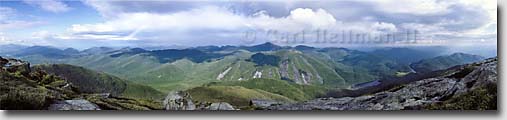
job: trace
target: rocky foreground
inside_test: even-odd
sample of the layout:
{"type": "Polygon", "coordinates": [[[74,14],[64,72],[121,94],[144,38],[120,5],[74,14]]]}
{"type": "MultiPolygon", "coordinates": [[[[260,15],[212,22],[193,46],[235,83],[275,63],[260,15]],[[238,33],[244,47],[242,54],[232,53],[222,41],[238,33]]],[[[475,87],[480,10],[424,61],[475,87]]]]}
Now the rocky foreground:
{"type": "Polygon", "coordinates": [[[164,101],[158,100],[151,100],[136,98],[129,98],[121,96],[116,96],[109,93],[85,93],[69,81],[59,76],[47,73],[41,69],[31,68],[29,63],[21,60],[0,57],[0,109],[3,110],[236,110],[230,104],[222,102],[216,103],[200,103],[195,105],[189,95],[181,92],[171,92],[164,101]]]}
{"type": "Polygon", "coordinates": [[[0,57],[0,108],[3,110],[150,110],[163,109],[163,108],[160,102],[139,99],[125,98],[117,96],[112,96],[107,93],[87,94],[80,92],[80,90],[71,83],[63,78],[45,72],[39,69],[35,69],[31,68],[29,63],[21,60],[5,58],[0,57]]]}
{"type": "Polygon", "coordinates": [[[497,70],[498,58],[491,58],[484,61],[451,68],[447,70],[439,77],[424,79],[396,87],[389,90],[369,95],[365,95],[357,97],[327,98],[321,98],[301,103],[271,106],[265,109],[274,110],[397,110],[430,109],[443,110],[447,109],[452,110],[497,110],[497,85],[498,77],[497,70]]]}

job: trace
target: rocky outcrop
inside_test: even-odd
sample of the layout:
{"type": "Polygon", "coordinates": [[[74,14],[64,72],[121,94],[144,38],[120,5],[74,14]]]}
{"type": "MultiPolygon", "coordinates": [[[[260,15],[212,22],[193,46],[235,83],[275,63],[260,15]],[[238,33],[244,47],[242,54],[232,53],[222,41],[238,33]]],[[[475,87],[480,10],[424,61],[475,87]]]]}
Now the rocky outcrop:
{"type": "Polygon", "coordinates": [[[279,69],[280,79],[284,80],[288,80],[297,84],[307,85],[314,84],[323,84],[323,80],[321,76],[318,74],[316,69],[304,58],[300,56],[299,57],[301,62],[307,66],[309,67],[307,68],[302,68],[298,67],[294,61],[290,61],[290,59],[283,60],[279,66],[278,65],[279,69]]]}
{"type": "Polygon", "coordinates": [[[182,91],[176,91],[174,92],[170,92],[166,97],[163,102],[163,107],[164,105],[165,110],[235,110],[233,106],[228,103],[224,102],[221,102],[211,103],[203,101],[199,102],[198,102],[197,106],[193,101],[192,98],[189,93],[182,91]]]}
{"type": "Polygon", "coordinates": [[[19,72],[24,75],[26,75],[31,72],[30,65],[28,62],[15,59],[5,58],[0,57],[0,65],[2,69],[0,69],[1,71],[14,72],[19,72]]]}
{"type": "Polygon", "coordinates": [[[176,91],[178,92],[170,92],[166,97],[163,102],[164,105],[166,110],[195,110],[195,104],[193,103],[191,98],[189,94],[185,92],[181,91],[176,91]]]}
{"type": "Polygon", "coordinates": [[[302,81],[300,77],[301,73],[300,75],[299,70],[294,64],[294,63],[291,62],[290,66],[292,67],[293,77],[295,83],[298,84],[304,84],[303,79],[302,81]]]}
{"type": "Polygon", "coordinates": [[[0,109],[5,110],[85,110],[146,110],[163,109],[161,103],[156,101],[130,98],[116,97],[112,96],[108,93],[104,93],[86,94],[81,92],[79,88],[75,87],[66,79],[47,73],[41,69],[33,68],[31,70],[29,63],[27,62],[15,59],[8,59],[0,57],[0,109]]]}
{"type": "Polygon", "coordinates": [[[233,106],[228,103],[224,102],[219,102],[217,103],[213,103],[209,106],[208,106],[206,110],[235,110],[233,106]]]}
{"type": "Polygon", "coordinates": [[[228,67],[227,69],[218,75],[216,79],[219,80],[220,80],[225,77],[225,76],[232,68],[233,67],[228,67]]]}
{"type": "Polygon", "coordinates": [[[262,78],[262,71],[255,71],[255,72],[252,78],[262,78]]]}
{"type": "Polygon", "coordinates": [[[290,78],[288,73],[289,71],[288,72],[289,68],[289,62],[288,60],[284,60],[284,62],[283,60],[279,66],[280,70],[279,68],[279,73],[281,77],[282,80],[289,80],[290,78]]]}
{"type": "Polygon", "coordinates": [[[369,95],[365,95],[357,97],[327,98],[321,98],[301,103],[281,105],[268,107],[268,109],[275,110],[393,110],[416,109],[431,109],[435,108],[440,109],[496,109],[496,84],[498,80],[497,67],[497,58],[493,58],[480,62],[454,67],[446,71],[442,76],[420,80],[403,85],[395,87],[389,90],[369,95]],[[463,103],[471,107],[465,108],[459,106],[455,107],[454,104],[467,99],[473,99],[463,103]],[[471,101],[478,101],[484,102],[487,101],[486,108],[479,105],[470,105],[473,104],[479,104],[471,101]]]}
{"type": "Polygon", "coordinates": [[[78,100],[70,100],[58,101],[55,103],[50,105],[48,109],[51,110],[100,110],[100,109],[97,105],[90,102],[86,100],[80,99],[78,100]]]}
{"type": "Polygon", "coordinates": [[[55,101],[69,99],[76,97],[77,93],[75,89],[65,80],[56,76],[47,74],[43,71],[37,70],[31,70],[28,62],[23,61],[15,59],[4,58],[0,57],[0,103],[0,109],[8,110],[31,109],[47,109],[48,106],[55,101]]]}
{"type": "Polygon", "coordinates": [[[253,99],[251,100],[250,101],[250,106],[253,106],[259,108],[266,108],[270,106],[277,105],[284,103],[284,102],[277,101],[271,100],[257,99],[253,99]]]}

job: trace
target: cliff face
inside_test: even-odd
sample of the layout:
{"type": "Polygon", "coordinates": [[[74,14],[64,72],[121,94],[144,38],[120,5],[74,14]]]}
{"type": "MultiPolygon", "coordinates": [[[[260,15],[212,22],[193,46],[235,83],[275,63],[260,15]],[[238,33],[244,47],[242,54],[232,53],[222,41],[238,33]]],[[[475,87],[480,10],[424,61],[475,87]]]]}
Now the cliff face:
{"type": "Polygon", "coordinates": [[[443,75],[437,77],[425,79],[398,86],[386,91],[380,92],[370,95],[365,95],[357,97],[327,98],[321,98],[301,103],[272,106],[267,109],[276,110],[394,110],[417,109],[439,109],[468,110],[497,110],[497,90],[496,88],[498,79],[497,68],[497,58],[491,58],[483,61],[474,63],[451,68],[445,71],[443,75]]]}

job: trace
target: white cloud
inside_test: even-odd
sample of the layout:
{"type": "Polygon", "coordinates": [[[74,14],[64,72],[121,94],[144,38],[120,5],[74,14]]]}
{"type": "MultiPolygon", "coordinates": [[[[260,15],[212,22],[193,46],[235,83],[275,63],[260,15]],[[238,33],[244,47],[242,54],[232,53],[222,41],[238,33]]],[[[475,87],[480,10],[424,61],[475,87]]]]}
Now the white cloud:
{"type": "Polygon", "coordinates": [[[0,17],[0,21],[2,21],[10,19],[10,17],[14,15],[16,11],[15,10],[15,9],[8,7],[1,7],[0,5],[0,14],[1,12],[0,17]]]}
{"type": "Polygon", "coordinates": [[[3,21],[0,21],[1,22],[0,25],[0,31],[6,30],[4,31],[15,29],[22,29],[39,25],[44,24],[43,22],[37,21],[31,21],[15,20],[7,20],[3,21]]]}
{"type": "Polygon", "coordinates": [[[399,13],[416,14],[420,15],[425,14],[445,14],[447,11],[450,4],[439,0],[366,0],[363,2],[368,2],[374,4],[376,8],[385,12],[392,13],[399,13]]]}
{"type": "MultiPolygon", "coordinates": [[[[278,2],[271,2],[261,3],[257,6],[248,6],[256,9],[249,9],[239,4],[233,3],[226,5],[191,2],[182,4],[192,4],[191,7],[182,8],[170,2],[129,2],[88,0],[83,2],[95,9],[104,18],[103,22],[93,23],[80,23],[69,26],[67,33],[59,34],[51,34],[50,38],[58,39],[95,40],[144,40],[176,41],[207,40],[237,39],[247,30],[263,31],[270,30],[277,30],[281,32],[297,32],[309,30],[348,31],[361,32],[375,34],[390,32],[397,32],[416,29],[422,33],[420,37],[430,40],[435,39],[441,40],[451,38],[460,39],[469,35],[473,39],[496,34],[496,0],[465,0],[453,1],[431,0],[373,0],[351,1],[320,2],[313,4],[301,4],[297,1],[288,3],[278,2]],[[482,25],[484,20],[472,17],[485,11],[489,16],[489,23],[482,25]],[[467,15],[467,10],[472,13],[467,15]]],[[[28,21],[11,21],[1,23],[9,23],[9,25],[0,24],[0,28],[13,28],[17,26],[30,26],[28,21]]],[[[63,6],[68,7],[65,3],[59,2],[63,6]]],[[[0,14],[0,20],[4,17],[0,14]]],[[[488,17],[476,17],[485,19],[488,17]]]]}
{"type": "Polygon", "coordinates": [[[96,10],[103,16],[107,18],[109,18],[123,12],[118,6],[113,5],[112,6],[110,1],[100,0],[83,0],[83,3],[94,8],[96,10]]]}
{"type": "Polygon", "coordinates": [[[15,29],[20,28],[30,27],[39,23],[41,22],[31,21],[26,21],[18,20],[16,19],[17,13],[15,9],[8,7],[0,7],[0,31],[5,30],[15,29]]]}
{"type": "Polygon", "coordinates": [[[31,34],[31,38],[36,39],[47,39],[53,37],[53,33],[52,35],[49,31],[43,30],[41,31],[34,32],[31,34]]]}
{"type": "Polygon", "coordinates": [[[231,30],[244,25],[245,19],[243,16],[236,15],[224,9],[216,7],[209,6],[207,7],[200,8],[189,11],[181,12],[170,14],[161,14],[144,12],[136,13],[122,13],[116,18],[106,22],[97,24],[77,24],[72,26],[71,30],[74,32],[118,32],[131,31],[136,30],[143,27],[148,31],[155,30],[164,30],[179,31],[195,29],[220,29],[231,30]]]}
{"type": "Polygon", "coordinates": [[[314,10],[307,8],[298,8],[291,11],[287,17],[280,18],[276,18],[268,15],[264,12],[259,12],[255,14],[250,19],[247,26],[251,28],[265,30],[279,30],[283,32],[294,32],[303,30],[314,29],[328,29],[336,25],[337,20],[331,14],[326,11],[322,9],[314,10]]]}
{"type": "MultiPolygon", "coordinates": [[[[68,30],[77,35],[89,34],[90,36],[83,38],[97,38],[113,40],[121,40],[122,36],[130,36],[129,40],[136,40],[137,36],[130,34],[135,31],[140,32],[155,32],[161,34],[178,33],[180,37],[195,31],[231,31],[230,35],[243,32],[246,30],[259,30],[263,31],[272,30],[276,30],[280,32],[299,32],[305,30],[311,31],[319,29],[330,30],[353,30],[367,32],[377,32],[379,31],[394,32],[398,30],[394,24],[382,22],[365,22],[361,21],[352,23],[344,23],[335,19],[334,16],[323,9],[298,8],[291,11],[288,16],[282,17],[272,17],[262,11],[249,16],[236,14],[225,8],[214,6],[204,6],[206,7],[197,8],[187,11],[172,13],[150,13],[146,12],[126,13],[122,13],[106,22],[93,24],[75,24],[68,30]],[[97,36],[104,36],[102,38],[97,36]],[[112,35],[117,37],[112,37],[112,35]]],[[[194,36],[197,34],[191,34],[187,36],[194,36]]],[[[71,39],[76,37],[67,37],[71,39]]]]}
{"type": "Polygon", "coordinates": [[[71,8],[66,4],[60,1],[52,0],[25,0],[24,2],[27,4],[34,6],[40,7],[42,9],[51,12],[57,13],[61,12],[65,12],[71,10],[71,8]]]}
{"type": "Polygon", "coordinates": [[[488,23],[476,29],[475,29],[464,31],[468,34],[476,35],[485,34],[497,34],[497,1],[495,0],[459,0],[459,3],[469,6],[473,6],[484,10],[487,12],[489,19],[488,23]]]}

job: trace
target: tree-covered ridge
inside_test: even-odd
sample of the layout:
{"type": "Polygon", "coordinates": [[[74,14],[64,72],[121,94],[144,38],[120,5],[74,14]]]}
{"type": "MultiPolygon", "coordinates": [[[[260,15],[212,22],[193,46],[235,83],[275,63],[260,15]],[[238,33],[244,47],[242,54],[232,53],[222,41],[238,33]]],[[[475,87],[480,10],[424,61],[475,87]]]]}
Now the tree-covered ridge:
{"type": "Polygon", "coordinates": [[[143,85],[124,80],[114,76],[94,71],[81,67],[65,64],[46,64],[42,65],[37,65],[32,68],[36,69],[40,69],[54,75],[60,76],[66,79],[76,87],[85,93],[109,93],[115,96],[120,96],[137,98],[154,99],[161,99],[164,94],[150,87],[143,85]]]}
{"type": "Polygon", "coordinates": [[[255,53],[257,54],[253,54],[250,59],[253,62],[258,66],[266,65],[277,66],[278,66],[280,61],[280,57],[273,55],[268,55],[261,53],[255,53]]]}
{"type": "Polygon", "coordinates": [[[129,49],[128,51],[110,55],[112,57],[118,57],[124,55],[133,55],[142,54],[145,56],[151,56],[156,58],[161,63],[169,63],[182,59],[187,59],[197,63],[201,63],[206,61],[210,61],[214,59],[218,59],[230,54],[222,54],[210,52],[205,52],[200,50],[194,49],[175,49],[157,50],[149,51],[139,48],[132,48],[134,49],[129,49]]]}

